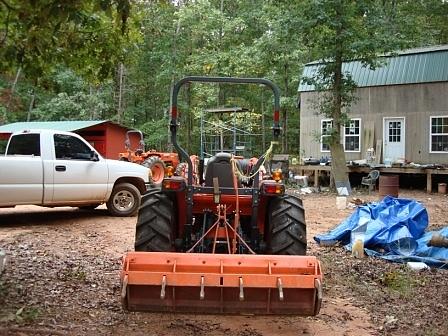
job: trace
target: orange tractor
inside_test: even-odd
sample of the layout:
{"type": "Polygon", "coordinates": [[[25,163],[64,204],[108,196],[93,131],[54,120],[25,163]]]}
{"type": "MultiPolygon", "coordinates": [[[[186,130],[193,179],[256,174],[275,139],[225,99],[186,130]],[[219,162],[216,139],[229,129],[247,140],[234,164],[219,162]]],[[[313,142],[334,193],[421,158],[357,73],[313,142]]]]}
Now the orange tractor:
{"type": "Polygon", "coordinates": [[[319,260],[313,256],[306,256],[307,239],[304,208],[300,199],[295,196],[286,194],[280,171],[267,172],[262,178],[260,172],[267,167],[280,133],[279,116],[279,90],[271,81],[264,79],[246,78],[198,77],[186,77],[175,84],[172,91],[170,128],[172,144],[187,165],[187,177],[177,176],[169,169],[161,185],[152,187],[143,195],[136,228],[135,252],[129,252],[124,256],[121,274],[121,297],[124,309],[132,310],[214,313],[286,314],[315,315],[319,312],[322,299],[322,273],[319,260]],[[182,85],[191,82],[253,84],[262,84],[272,89],[274,96],[273,140],[268,150],[253,164],[229,153],[218,153],[209,159],[205,170],[200,159],[198,170],[188,153],[177,143],[178,112],[177,107],[177,96],[182,85]]]}
{"type": "Polygon", "coordinates": [[[142,132],[138,130],[131,130],[126,133],[125,148],[127,152],[119,153],[119,160],[131,162],[143,165],[151,170],[153,183],[160,184],[165,176],[165,171],[166,167],[170,166],[176,169],[179,163],[179,158],[177,153],[172,153],[160,152],[153,150],[145,151],[145,145],[142,132]],[[133,132],[139,135],[139,143],[136,149],[131,149],[131,140],[130,136],[133,132]]]}

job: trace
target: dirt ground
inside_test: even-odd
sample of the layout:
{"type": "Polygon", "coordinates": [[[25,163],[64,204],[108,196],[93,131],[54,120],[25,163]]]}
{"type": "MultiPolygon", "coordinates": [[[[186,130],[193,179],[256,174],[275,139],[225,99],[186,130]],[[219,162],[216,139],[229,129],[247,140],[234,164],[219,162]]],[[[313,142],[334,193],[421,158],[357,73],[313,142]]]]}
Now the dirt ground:
{"type": "MultiPolygon", "coordinates": [[[[229,336],[296,335],[448,335],[448,270],[411,271],[402,265],[371,258],[355,259],[341,247],[319,247],[313,240],[314,235],[325,232],[339,223],[354,211],[353,209],[336,210],[335,194],[321,194],[302,195],[306,211],[308,228],[309,254],[318,256],[322,262],[324,271],[324,299],[321,313],[316,317],[274,316],[232,316],[144,313],[130,313],[122,310],[119,298],[119,271],[122,254],[133,249],[136,218],[119,218],[109,217],[104,207],[89,212],[71,208],[48,209],[31,206],[22,206],[12,209],[0,209],[0,247],[7,252],[9,259],[6,270],[0,277],[0,335],[104,335],[151,336],[224,335],[229,336]]],[[[426,206],[430,216],[430,230],[448,225],[448,196],[401,190],[400,196],[419,200],[426,206]]],[[[359,194],[364,200],[378,200],[378,194],[359,194]]]]}

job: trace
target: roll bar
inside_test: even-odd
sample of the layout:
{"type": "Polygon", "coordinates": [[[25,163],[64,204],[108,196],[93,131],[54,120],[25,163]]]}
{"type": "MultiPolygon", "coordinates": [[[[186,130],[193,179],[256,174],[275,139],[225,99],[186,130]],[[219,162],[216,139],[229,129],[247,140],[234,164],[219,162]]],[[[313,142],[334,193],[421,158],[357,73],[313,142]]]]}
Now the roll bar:
{"type": "MultiPolygon", "coordinates": [[[[278,87],[271,80],[260,78],[246,78],[224,77],[187,76],[178,81],[172,88],[170,104],[170,110],[171,118],[170,123],[171,141],[173,145],[179,153],[186,161],[188,165],[188,185],[192,185],[192,163],[188,154],[177,142],[177,130],[178,108],[177,102],[180,89],[184,84],[192,82],[209,83],[223,83],[246,84],[262,84],[268,87],[273,91],[274,97],[273,133],[274,141],[278,139],[281,129],[279,123],[279,112],[280,92],[278,87]]],[[[261,165],[261,160],[259,160],[258,165],[261,165]]],[[[260,159],[265,155],[264,153],[260,159]]]]}

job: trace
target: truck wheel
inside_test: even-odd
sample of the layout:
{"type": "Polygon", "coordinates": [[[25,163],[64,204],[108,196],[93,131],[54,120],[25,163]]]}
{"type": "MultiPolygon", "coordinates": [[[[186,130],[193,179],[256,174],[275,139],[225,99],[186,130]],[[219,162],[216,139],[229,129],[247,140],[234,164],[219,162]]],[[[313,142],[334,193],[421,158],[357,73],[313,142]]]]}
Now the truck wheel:
{"type": "Polygon", "coordinates": [[[124,217],[127,216],[133,216],[137,211],[139,207],[140,203],[140,193],[138,189],[133,185],[129,183],[120,183],[114,187],[111,194],[109,199],[106,204],[107,208],[111,215],[124,217]]]}
{"type": "Polygon", "coordinates": [[[283,195],[272,200],[269,206],[268,253],[276,255],[305,255],[307,246],[306,233],[305,213],[302,202],[299,198],[291,195],[283,195]]]}
{"type": "Polygon", "coordinates": [[[135,247],[135,251],[144,251],[149,252],[153,251],[160,252],[164,252],[173,251],[174,247],[174,209],[172,201],[168,197],[167,195],[163,194],[159,188],[152,188],[142,198],[142,203],[139,211],[136,229],[135,247]]]}
{"type": "Polygon", "coordinates": [[[161,184],[165,175],[165,164],[159,157],[155,156],[152,156],[148,158],[141,164],[144,166],[150,169],[152,174],[152,179],[155,184],[161,184]]]}

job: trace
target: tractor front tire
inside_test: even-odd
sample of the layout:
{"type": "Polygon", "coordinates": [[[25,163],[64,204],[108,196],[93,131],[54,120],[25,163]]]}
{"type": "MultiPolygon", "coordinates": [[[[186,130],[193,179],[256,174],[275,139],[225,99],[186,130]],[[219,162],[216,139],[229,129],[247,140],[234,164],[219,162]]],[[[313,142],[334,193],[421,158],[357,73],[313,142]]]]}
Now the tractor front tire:
{"type": "Polygon", "coordinates": [[[110,214],[114,216],[125,217],[132,216],[136,214],[140,205],[140,200],[141,196],[140,192],[137,187],[132,184],[128,183],[121,183],[114,186],[114,187],[110,196],[106,204],[108,210],[110,214]]]}
{"type": "Polygon", "coordinates": [[[271,200],[269,207],[269,216],[268,249],[268,253],[276,255],[306,255],[307,242],[306,237],[306,232],[305,213],[302,202],[299,198],[291,195],[284,195],[271,200]]]}
{"type": "Polygon", "coordinates": [[[148,158],[141,164],[144,166],[150,169],[152,174],[152,179],[154,184],[159,185],[161,184],[165,175],[165,169],[166,167],[164,162],[157,156],[152,156],[148,158]]]}
{"type": "Polygon", "coordinates": [[[135,251],[154,252],[166,252],[174,250],[174,216],[175,216],[173,204],[167,195],[163,194],[159,188],[151,188],[142,198],[142,203],[139,211],[136,229],[135,246],[135,251]]]}

